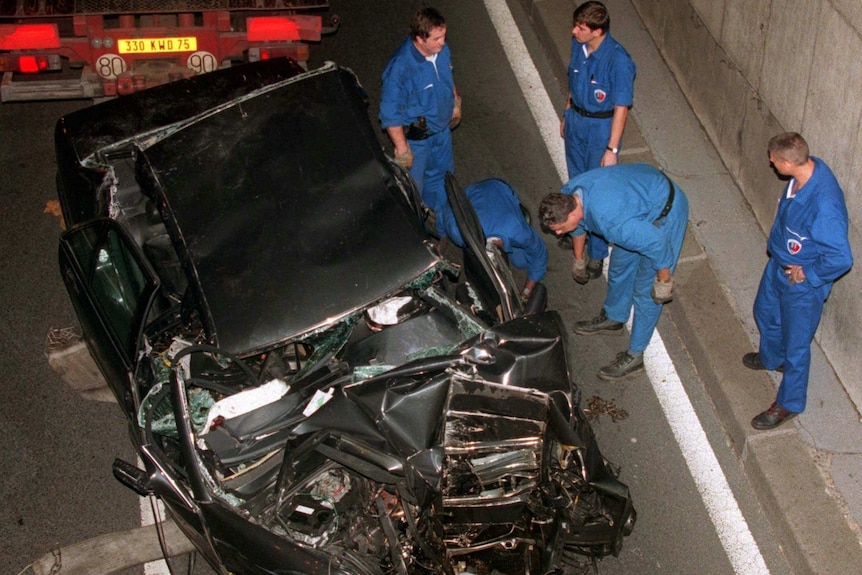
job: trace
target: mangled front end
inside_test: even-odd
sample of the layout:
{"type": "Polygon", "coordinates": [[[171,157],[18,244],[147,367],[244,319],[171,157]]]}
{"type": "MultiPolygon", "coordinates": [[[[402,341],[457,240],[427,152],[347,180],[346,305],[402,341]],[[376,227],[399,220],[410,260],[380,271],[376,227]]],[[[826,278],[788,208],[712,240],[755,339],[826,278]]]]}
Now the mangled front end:
{"type": "MultiPolygon", "coordinates": [[[[285,441],[272,443],[271,452],[245,468],[246,480],[224,479],[222,456],[232,452],[206,433],[198,451],[216,502],[231,507],[282,540],[280,553],[258,537],[261,552],[256,559],[264,569],[285,568],[303,557],[303,573],[547,573],[620,551],[623,536],[631,531],[635,516],[628,493],[601,455],[568,381],[560,318],[553,312],[519,318],[486,330],[455,354],[418,360],[359,382],[349,375],[316,390],[315,397],[326,396],[325,403],[309,408],[313,401],[297,402],[272,430],[285,441]]],[[[234,429],[242,428],[245,419],[260,417],[263,410],[230,421],[234,429]]],[[[213,537],[228,540],[232,536],[213,524],[213,537]]]]}

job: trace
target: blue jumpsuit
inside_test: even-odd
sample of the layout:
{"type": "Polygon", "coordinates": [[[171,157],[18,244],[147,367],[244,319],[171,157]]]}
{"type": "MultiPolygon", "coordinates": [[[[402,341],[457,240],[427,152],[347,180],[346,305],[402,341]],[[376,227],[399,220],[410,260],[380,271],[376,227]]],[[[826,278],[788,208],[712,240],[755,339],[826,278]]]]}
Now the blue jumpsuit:
{"type": "Polygon", "coordinates": [[[853,262],[848,236],[848,216],[843,192],[829,167],[819,158],[812,157],[816,165],[811,178],[791,198],[790,193],[795,182],[791,180],[779,202],[776,215],[767,244],[769,259],[761,279],[754,305],[754,316],[760,332],[759,354],[765,367],[772,370],[783,364],[785,369],[775,402],[790,412],[803,412],[806,405],[811,352],[810,347],[821,317],[823,306],[834,281],[849,270],[853,262]],[[801,265],[806,279],[794,285],[784,273],[784,267],[790,265],[801,265]]]}
{"type": "Polygon", "coordinates": [[[586,172],[569,180],[560,191],[564,194],[577,194],[582,200],[584,215],[578,227],[571,235],[582,235],[587,232],[599,235],[614,244],[608,271],[608,290],[604,306],[607,318],[619,322],[626,322],[634,306],[634,317],[629,352],[640,353],[647,347],[657,324],[663,306],[654,302],[650,293],[658,269],[669,268],[673,274],[682,247],[688,219],[688,201],[682,190],[674,184],[674,197],[672,207],[665,217],[658,219],[669,199],[669,181],[661,171],[647,164],[619,164],[586,172]]]}
{"type": "MultiPolygon", "coordinates": [[[[465,192],[477,215],[487,238],[499,238],[503,243],[503,250],[508,256],[512,265],[517,268],[526,270],[528,280],[540,282],[546,274],[548,255],[546,247],[538,233],[529,225],[520,209],[520,202],[514,190],[504,181],[497,179],[487,179],[467,187],[465,192]]],[[[462,236],[450,210],[443,219],[446,235],[459,247],[464,247],[462,236]]]]}
{"type": "Polygon", "coordinates": [[[429,137],[422,140],[410,140],[409,144],[414,156],[414,162],[410,172],[422,196],[424,203],[436,213],[447,203],[445,188],[445,175],[447,171],[454,172],[454,161],[449,123],[454,109],[454,84],[450,51],[447,44],[437,55],[435,63],[427,59],[414,47],[412,37],[408,37],[397,50],[388,63],[382,77],[382,91],[379,118],[383,129],[395,126],[407,126],[425,116],[429,137]]]}
{"type": "MultiPolygon", "coordinates": [[[[633,102],[634,80],[636,72],[636,66],[627,51],[608,32],[596,51],[587,56],[586,45],[573,40],[570,63],[567,71],[571,96],[573,104],[591,113],[612,112],[615,106],[631,106],[633,102]]],[[[571,108],[565,111],[564,138],[568,173],[569,179],[590,169],[598,168],[610,139],[612,118],[588,118],[571,108]]],[[[608,244],[600,238],[591,238],[588,247],[588,256],[594,260],[604,259],[608,254],[608,244]]]]}

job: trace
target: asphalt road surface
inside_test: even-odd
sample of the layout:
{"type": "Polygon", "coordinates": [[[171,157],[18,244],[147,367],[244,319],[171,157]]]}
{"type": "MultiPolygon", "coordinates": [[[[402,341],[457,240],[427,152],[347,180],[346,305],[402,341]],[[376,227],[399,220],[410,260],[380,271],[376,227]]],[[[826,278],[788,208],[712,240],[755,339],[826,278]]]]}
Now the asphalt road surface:
{"type": "MultiPolygon", "coordinates": [[[[114,457],[133,458],[124,421],[115,405],[84,400],[65,387],[44,358],[44,340],[50,328],[74,325],[73,314],[57,270],[57,239],[62,229],[50,203],[57,198],[54,186],[53,130],[57,118],[89,102],[10,103],[0,106],[0,200],[2,207],[0,282],[0,452],[5,463],[0,478],[0,533],[0,572],[15,573],[48,551],[95,536],[140,525],[139,498],[113,479],[110,468],[114,457]]],[[[626,336],[572,337],[575,380],[582,386],[584,402],[593,408],[599,444],[607,458],[621,468],[621,479],[631,487],[639,520],[618,558],[608,557],[600,563],[600,573],[729,575],[736,572],[732,556],[723,543],[646,374],[617,384],[601,383],[593,374],[628,345],[626,336]]],[[[532,212],[544,194],[560,189],[560,176],[512,70],[522,64],[511,65],[483,2],[440,0],[435,4],[447,18],[457,86],[463,98],[463,122],[454,135],[457,178],[465,185],[489,176],[509,180],[532,212]]],[[[313,48],[313,65],[327,58],[354,70],[370,95],[370,115],[376,120],[381,74],[390,55],[407,34],[407,25],[419,1],[367,0],[360,2],[330,1],[342,19],[341,30],[313,48]]],[[[715,419],[711,406],[666,313],[660,324],[661,335],[742,514],[770,571],[786,573],[786,566],[715,419]]],[[[600,308],[606,288],[602,280],[580,288],[570,280],[570,254],[559,248],[554,238],[546,237],[551,254],[548,281],[551,303],[568,322],[593,316],[600,308]]],[[[565,91],[558,81],[560,70],[551,70],[517,0],[508,2],[541,80],[552,102],[562,103],[565,91]]],[[[196,572],[210,572],[203,565],[196,572]]]]}

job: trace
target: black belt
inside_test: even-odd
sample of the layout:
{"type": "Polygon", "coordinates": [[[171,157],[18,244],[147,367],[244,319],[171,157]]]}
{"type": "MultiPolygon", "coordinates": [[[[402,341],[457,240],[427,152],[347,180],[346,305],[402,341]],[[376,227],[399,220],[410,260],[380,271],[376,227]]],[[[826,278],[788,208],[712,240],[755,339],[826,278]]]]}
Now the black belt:
{"type": "Polygon", "coordinates": [[[673,183],[667,175],[663,171],[662,173],[669,185],[669,194],[668,199],[662,211],[658,217],[653,223],[657,222],[663,218],[669,213],[672,208],[675,194],[675,188],[673,183]]]}
{"type": "Polygon", "coordinates": [[[568,100],[572,109],[580,115],[584,117],[592,118],[597,119],[607,119],[612,118],[614,114],[613,110],[598,112],[590,112],[583,108],[579,106],[575,105],[571,99],[568,100]]]}
{"type": "Polygon", "coordinates": [[[403,127],[404,129],[405,137],[409,140],[417,141],[418,140],[423,140],[435,135],[440,132],[430,133],[427,126],[426,120],[424,116],[420,116],[418,119],[409,125],[403,127]]]}

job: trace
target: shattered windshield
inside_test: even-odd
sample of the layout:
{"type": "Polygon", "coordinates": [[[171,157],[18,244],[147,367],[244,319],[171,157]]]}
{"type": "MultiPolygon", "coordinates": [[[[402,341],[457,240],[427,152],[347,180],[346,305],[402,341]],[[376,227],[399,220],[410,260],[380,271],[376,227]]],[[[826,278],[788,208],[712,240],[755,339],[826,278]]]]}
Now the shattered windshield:
{"type": "Polygon", "coordinates": [[[364,108],[357,103],[355,78],[335,69],[272,89],[200,119],[141,152],[140,164],[151,195],[160,197],[185,247],[179,258],[189,257],[198,279],[207,314],[220,345],[243,354],[292,339],[301,333],[330,325],[420,276],[439,262],[389,169],[364,108]]]}

